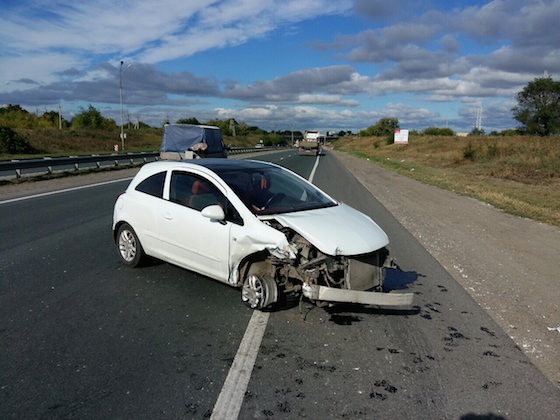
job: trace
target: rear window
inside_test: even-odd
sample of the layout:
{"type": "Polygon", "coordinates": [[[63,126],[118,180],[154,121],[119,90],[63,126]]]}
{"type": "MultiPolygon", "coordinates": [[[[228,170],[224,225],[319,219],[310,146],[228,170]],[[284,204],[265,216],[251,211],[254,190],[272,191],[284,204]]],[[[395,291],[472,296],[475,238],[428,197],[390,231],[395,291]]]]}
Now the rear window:
{"type": "Polygon", "coordinates": [[[147,178],[137,185],[136,190],[159,198],[163,198],[164,184],[166,175],[165,171],[153,175],[147,178]]]}

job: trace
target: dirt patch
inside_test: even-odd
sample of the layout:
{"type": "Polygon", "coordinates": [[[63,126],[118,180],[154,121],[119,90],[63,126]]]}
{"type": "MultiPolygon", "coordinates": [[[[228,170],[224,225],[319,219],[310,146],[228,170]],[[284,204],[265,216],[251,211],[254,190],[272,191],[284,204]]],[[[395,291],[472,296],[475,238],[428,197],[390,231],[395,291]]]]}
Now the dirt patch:
{"type": "Polygon", "coordinates": [[[366,160],[337,152],[332,152],[356,177],[392,214],[440,263],[475,300],[503,329],[556,386],[560,387],[560,333],[556,328],[560,326],[560,230],[555,227],[530,220],[509,215],[485,203],[447,191],[436,188],[388,171],[366,160]]]}

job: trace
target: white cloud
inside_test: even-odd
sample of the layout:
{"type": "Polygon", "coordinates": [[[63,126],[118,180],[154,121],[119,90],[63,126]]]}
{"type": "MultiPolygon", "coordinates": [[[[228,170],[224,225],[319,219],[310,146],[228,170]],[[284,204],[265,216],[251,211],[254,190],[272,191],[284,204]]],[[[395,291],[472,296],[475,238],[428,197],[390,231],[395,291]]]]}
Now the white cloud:
{"type": "Polygon", "coordinates": [[[345,99],[340,95],[303,94],[298,96],[297,102],[301,103],[312,104],[334,105],[343,106],[355,106],[359,105],[359,102],[355,100],[349,100],[345,99]]]}
{"type": "MultiPolygon", "coordinates": [[[[383,2],[360,0],[214,0],[162,1],[106,0],[72,3],[60,0],[44,0],[37,2],[23,0],[4,4],[0,19],[0,91],[4,99],[32,107],[53,103],[60,99],[114,104],[118,82],[118,64],[121,59],[135,63],[134,70],[126,73],[126,93],[130,106],[160,114],[163,106],[183,116],[187,106],[198,103],[202,115],[220,116],[231,113],[251,123],[258,121],[266,128],[287,121],[331,123],[338,127],[371,125],[375,117],[394,112],[419,124],[436,122],[440,103],[457,104],[461,101],[491,101],[504,126],[511,122],[511,115],[498,111],[500,103],[509,103],[517,91],[529,81],[547,71],[555,78],[560,74],[560,52],[556,18],[560,12],[560,0],[510,0],[478,1],[452,10],[445,2],[383,2]],[[175,69],[188,68],[182,60],[191,56],[191,61],[215,51],[215,66],[229,70],[229,63],[223,56],[247,63],[244,74],[228,73],[228,81],[219,81],[208,62],[201,73],[181,71],[169,74],[160,63],[173,63],[175,69]],[[284,62],[262,61],[258,51],[237,47],[265,45],[276,49],[275,39],[288,51],[278,51],[284,62]],[[235,107],[216,106],[224,103],[236,103],[235,107]]],[[[458,114],[458,125],[473,125],[458,114]]]]}
{"type": "Polygon", "coordinates": [[[23,56],[7,57],[2,57],[0,67],[0,81],[3,81],[0,85],[0,92],[20,89],[23,86],[17,85],[17,80],[24,78],[31,79],[40,84],[46,84],[54,82],[60,79],[59,73],[64,71],[81,63],[73,57],[63,54],[52,52],[54,53],[32,54],[23,56]]]}

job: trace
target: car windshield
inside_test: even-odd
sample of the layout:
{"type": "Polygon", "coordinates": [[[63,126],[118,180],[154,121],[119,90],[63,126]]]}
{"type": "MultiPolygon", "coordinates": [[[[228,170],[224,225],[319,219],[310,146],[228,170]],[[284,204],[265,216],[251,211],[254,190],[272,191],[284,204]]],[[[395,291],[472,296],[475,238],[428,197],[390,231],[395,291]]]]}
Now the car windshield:
{"type": "Polygon", "coordinates": [[[264,167],[239,169],[223,168],[215,170],[253,213],[259,215],[266,215],[308,210],[334,206],[338,204],[311,184],[288,171],[279,167],[263,166],[264,167]]]}

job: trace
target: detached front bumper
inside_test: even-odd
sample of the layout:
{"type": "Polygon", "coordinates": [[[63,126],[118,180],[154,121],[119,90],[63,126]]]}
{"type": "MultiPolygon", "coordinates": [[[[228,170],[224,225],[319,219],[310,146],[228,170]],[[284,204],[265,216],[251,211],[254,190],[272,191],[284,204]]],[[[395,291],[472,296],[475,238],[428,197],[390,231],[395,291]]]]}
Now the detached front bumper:
{"type": "Polygon", "coordinates": [[[315,301],[321,301],[345,303],[354,303],[372,305],[387,307],[397,307],[410,306],[413,301],[413,293],[391,293],[375,292],[355,290],[339,289],[316,285],[311,285],[304,282],[302,290],[304,296],[315,301]]]}

